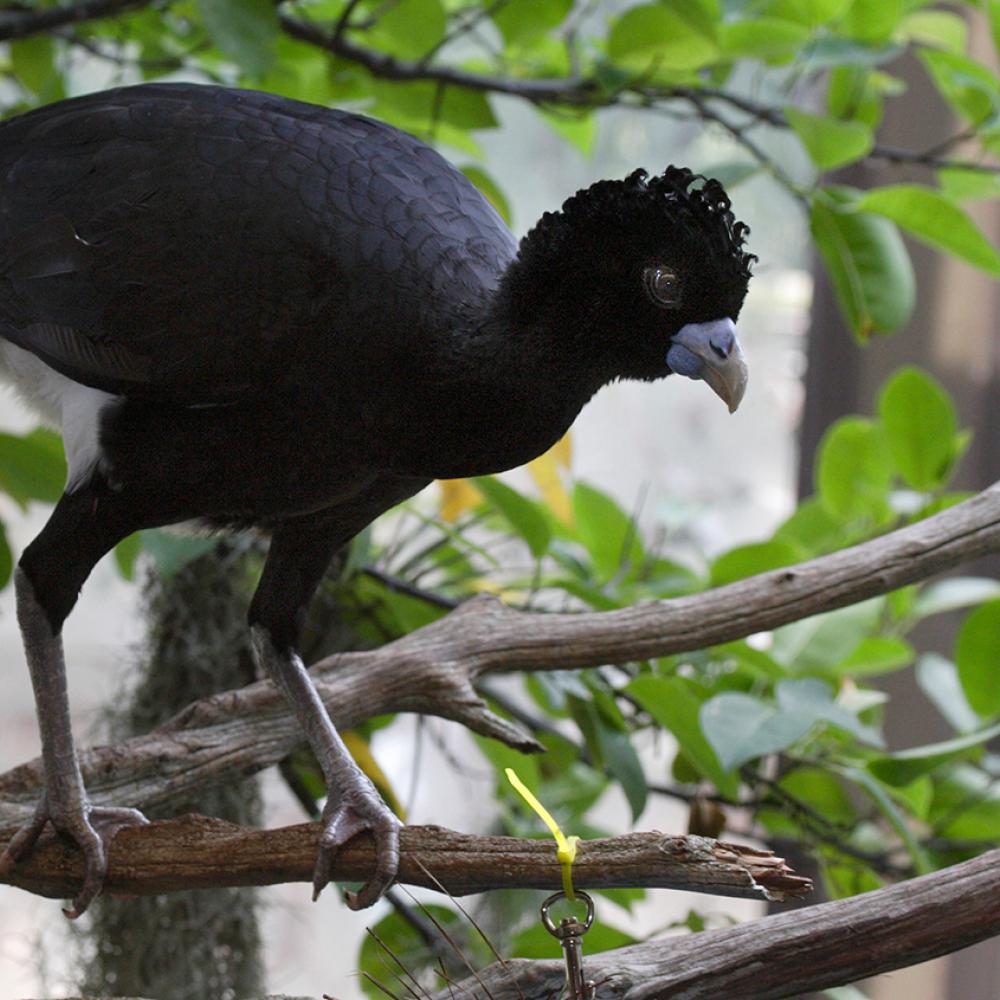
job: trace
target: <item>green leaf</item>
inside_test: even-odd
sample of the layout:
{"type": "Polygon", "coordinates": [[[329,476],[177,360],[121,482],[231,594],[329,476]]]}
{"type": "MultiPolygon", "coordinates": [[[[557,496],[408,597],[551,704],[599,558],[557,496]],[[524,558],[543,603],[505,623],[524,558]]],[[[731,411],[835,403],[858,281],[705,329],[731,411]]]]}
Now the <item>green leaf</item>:
{"type": "Polygon", "coordinates": [[[598,120],[596,114],[562,110],[557,112],[539,109],[543,120],[563,138],[580,151],[584,157],[591,157],[597,135],[598,120]]]}
{"type": "Polygon", "coordinates": [[[782,788],[796,799],[810,806],[832,823],[848,825],[856,821],[856,811],[842,783],[829,772],[817,767],[796,767],[783,777],[779,782],[782,788]]]}
{"type": "Polygon", "coordinates": [[[713,587],[723,585],[759,573],[793,564],[801,558],[801,552],[789,542],[776,539],[770,541],[739,546],[721,555],[713,561],[710,573],[710,583],[713,587]]]}
{"type": "Polygon", "coordinates": [[[956,640],[955,659],[963,690],[972,709],[983,718],[993,717],[1000,712],[1000,684],[998,680],[998,666],[1000,662],[1000,599],[982,604],[967,616],[960,629],[956,640]]]}
{"type": "Polygon", "coordinates": [[[906,819],[892,800],[885,787],[873,776],[861,768],[849,767],[836,767],[837,771],[863,789],[872,799],[903,842],[918,874],[926,874],[931,868],[927,856],[914,836],[906,819]]]}
{"type": "Polygon", "coordinates": [[[218,542],[215,538],[180,534],[158,529],[142,531],[142,547],[153,559],[159,573],[165,578],[173,577],[188,564],[213,549],[218,542]]]}
{"type": "Polygon", "coordinates": [[[398,120],[416,129],[425,128],[445,123],[461,129],[494,128],[498,124],[487,96],[481,92],[455,86],[442,89],[432,82],[426,81],[399,83],[380,81],[374,87],[376,102],[372,110],[381,117],[388,117],[387,112],[394,112],[398,120]]]}
{"type": "Polygon", "coordinates": [[[894,637],[872,636],[863,639],[847,657],[835,665],[830,672],[837,676],[865,677],[882,675],[905,667],[913,661],[915,654],[913,647],[903,639],[894,637]]]}
{"type": "Polygon", "coordinates": [[[11,577],[13,570],[13,556],[7,538],[5,525],[0,522],[0,588],[6,587],[11,577]]]}
{"type": "Polygon", "coordinates": [[[807,62],[813,72],[825,69],[831,69],[850,64],[861,67],[871,67],[891,62],[899,57],[903,51],[903,47],[895,44],[871,44],[832,34],[822,34],[804,46],[801,55],[802,62],[807,62]]]}
{"type": "Polygon", "coordinates": [[[609,773],[620,785],[629,803],[633,825],[639,818],[645,809],[648,795],[648,789],[644,771],[627,732],[623,732],[602,722],[598,727],[598,737],[600,741],[605,765],[609,773]]]}
{"type": "Polygon", "coordinates": [[[985,5],[986,10],[989,20],[992,38],[995,51],[1000,52],[1000,0],[986,0],[985,5]]]}
{"type": "Polygon", "coordinates": [[[507,45],[516,45],[538,35],[544,34],[561,25],[573,6],[573,0],[509,0],[491,13],[492,19],[499,29],[507,45]]]}
{"type": "Polygon", "coordinates": [[[806,555],[816,555],[825,553],[850,543],[850,539],[845,537],[843,521],[829,509],[820,496],[814,495],[801,502],[798,507],[788,519],[779,526],[774,535],[775,539],[779,538],[788,541],[806,555]]]}
{"type": "Polygon", "coordinates": [[[810,27],[817,27],[841,16],[851,4],[852,0],[766,0],[761,4],[754,4],[753,9],[764,16],[799,22],[810,27]]]}
{"type": "Polygon", "coordinates": [[[958,201],[995,199],[1000,196],[1000,178],[991,170],[981,170],[954,167],[937,170],[937,179],[944,194],[958,201]]]}
{"type": "Polygon", "coordinates": [[[760,165],[754,161],[744,160],[736,160],[717,163],[705,168],[703,172],[706,177],[717,180],[728,192],[760,173],[761,169],[760,165]]]}
{"type": "Polygon", "coordinates": [[[952,52],[923,50],[919,56],[939,93],[952,107],[972,125],[981,127],[994,121],[1000,106],[1000,89],[997,78],[991,70],[967,56],[952,52]]]}
{"type": "Polygon", "coordinates": [[[827,671],[847,658],[872,631],[876,626],[882,611],[884,598],[874,598],[841,609],[812,616],[781,627],[773,633],[771,655],[778,662],[801,673],[811,670],[827,671]]]}
{"type": "Polygon", "coordinates": [[[909,613],[914,620],[920,620],[930,616],[980,604],[986,601],[1000,598],[1000,581],[985,577],[951,577],[925,585],[920,591],[909,613]]]}
{"type": "Polygon", "coordinates": [[[872,45],[887,41],[895,31],[903,12],[902,0],[879,0],[875,3],[870,0],[855,0],[838,25],[839,33],[872,45]]]}
{"type": "Polygon", "coordinates": [[[995,276],[1000,276],[1000,256],[965,211],[949,197],[930,188],[914,184],[899,184],[872,189],[853,204],[858,211],[878,214],[895,222],[920,241],[954,255],[995,276]]]}
{"type": "Polygon", "coordinates": [[[551,524],[537,503],[524,496],[502,481],[493,477],[485,476],[472,479],[476,487],[496,510],[502,515],[525,542],[535,557],[540,558],[547,550],[552,538],[551,524]]]}
{"type": "Polygon", "coordinates": [[[117,544],[114,549],[114,559],[122,577],[130,582],[134,580],[135,566],[143,547],[142,542],[142,536],[140,532],[135,532],[117,544]]]}
{"type": "MultiPolygon", "coordinates": [[[[391,912],[376,923],[363,939],[358,957],[359,985],[369,1000],[386,1000],[386,996],[395,996],[401,969],[414,971],[435,966],[438,960],[434,950],[412,923],[398,912],[391,912]]],[[[465,933],[466,919],[454,910],[441,905],[421,903],[422,921],[437,923],[471,963],[479,960],[466,954],[475,940],[465,933]]]]}
{"type": "Polygon", "coordinates": [[[615,575],[624,567],[634,571],[641,567],[645,559],[638,528],[633,519],[627,516],[610,496],[580,481],[575,486],[573,493],[573,509],[578,538],[586,548],[599,575],[606,579],[615,575]]]}
{"type": "Polygon", "coordinates": [[[822,170],[830,170],[861,159],[869,153],[874,143],[874,137],[871,129],[860,121],[842,121],[806,112],[794,107],[785,107],[784,115],[799,137],[812,160],[822,170]]]}
{"type": "Polygon", "coordinates": [[[56,61],[57,48],[54,39],[44,33],[23,38],[13,40],[9,43],[10,49],[11,67],[18,80],[42,103],[52,102],[66,96],[63,78],[56,61]]]}
{"type": "Polygon", "coordinates": [[[510,205],[500,188],[489,174],[480,167],[473,165],[468,165],[461,168],[463,173],[486,198],[508,226],[512,225],[510,205]]]}
{"type": "Polygon", "coordinates": [[[811,34],[810,28],[796,22],[772,17],[755,17],[749,20],[727,22],[721,25],[719,36],[720,47],[725,56],[732,58],[754,58],[766,60],[793,56],[797,54],[811,34]]]}
{"type": "MultiPolygon", "coordinates": [[[[559,954],[559,946],[553,937],[539,921],[534,921],[524,930],[517,934],[510,946],[510,957],[525,959],[550,959],[557,958],[559,954]]],[[[627,933],[612,926],[602,920],[592,926],[585,939],[588,953],[595,953],[621,947],[635,943],[636,939],[627,933]],[[595,931],[600,932],[592,939],[595,931]]]]}
{"type": "Polygon", "coordinates": [[[915,42],[944,49],[959,54],[964,54],[968,40],[968,25],[962,17],[952,12],[943,10],[922,10],[905,15],[900,24],[900,32],[902,36],[915,42]]]}
{"type": "Polygon", "coordinates": [[[505,772],[508,767],[514,770],[523,783],[537,796],[541,793],[541,776],[538,758],[524,754],[496,740],[474,735],[477,748],[492,765],[495,771],[497,787],[502,796],[508,797],[523,806],[526,816],[534,817],[534,813],[525,805],[506,779],[505,772]]]}
{"type": "Polygon", "coordinates": [[[60,437],[52,431],[40,428],[22,436],[0,432],[0,488],[7,492],[23,509],[31,499],[54,503],[61,497],[66,479],[66,465],[60,437]]]}
{"type": "Polygon", "coordinates": [[[377,19],[374,25],[366,34],[385,52],[404,59],[421,59],[444,38],[447,28],[447,13],[441,0],[407,0],[402,3],[379,5],[377,19]]]}
{"type": "Polygon", "coordinates": [[[270,0],[196,0],[206,29],[217,47],[225,54],[233,59],[251,76],[262,76],[272,65],[275,55],[275,43],[278,36],[278,23],[276,5],[270,0]]]}
{"type": "Polygon", "coordinates": [[[927,653],[922,656],[917,664],[915,673],[918,684],[925,695],[954,729],[960,733],[973,732],[980,724],[980,718],[970,707],[962,687],[957,668],[952,662],[935,653],[927,653]]]}
{"type": "Polygon", "coordinates": [[[806,734],[815,720],[791,715],[751,695],[739,692],[724,692],[711,698],[701,706],[700,719],[703,731],[723,768],[733,770],[750,760],[785,749],[806,734]]]}
{"type": "Polygon", "coordinates": [[[611,59],[627,68],[642,72],[648,71],[652,67],[670,70],[695,70],[711,62],[719,55],[711,21],[705,18],[703,9],[696,3],[684,3],[679,0],[642,5],[630,9],[614,22],[608,37],[608,53],[611,59]]]}
{"type": "Polygon", "coordinates": [[[842,310],[854,335],[864,342],[871,334],[886,334],[894,332],[908,322],[915,304],[915,280],[909,255],[895,225],[887,219],[841,210],[850,195],[842,189],[827,189],[824,193],[830,197],[814,198],[810,210],[810,227],[842,310]]]}
{"type": "Polygon", "coordinates": [[[948,395],[929,375],[912,366],[900,369],[892,375],[882,388],[878,400],[878,411],[888,448],[896,467],[908,485],[918,490],[928,491],[942,488],[947,482],[958,455],[957,420],[954,408],[948,395]]]}
{"type": "Polygon", "coordinates": [[[888,495],[892,472],[890,455],[882,429],[867,418],[849,416],[837,420],[827,431],[821,440],[815,467],[816,489],[825,506],[838,517],[845,519],[867,515],[878,523],[887,519],[890,513],[888,495]]]}
{"type": "Polygon", "coordinates": [[[674,735],[683,753],[702,775],[708,778],[723,795],[735,797],[738,790],[738,781],[735,775],[726,773],[699,722],[700,703],[682,679],[643,675],[632,681],[626,689],[658,723],[674,735]]]}
{"type": "Polygon", "coordinates": [[[917,747],[875,758],[867,764],[868,770],[881,781],[894,786],[907,785],[944,764],[970,752],[983,750],[988,742],[1000,735],[1000,722],[990,727],[949,740],[917,747]]]}
{"type": "Polygon", "coordinates": [[[849,733],[861,742],[874,746],[883,746],[883,741],[879,732],[861,722],[856,715],[834,702],[832,687],[824,681],[814,678],[790,678],[780,681],[776,686],[775,691],[778,707],[787,715],[798,719],[829,723],[849,733]]]}
{"type": "Polygon", "coordinates": [[[978,768],[960,764],[949,771],[947,776],[937,782],[930,818],[939,836],[968,840],[984,840],[996,842],[1000,839],[1000,783],[978,768]]]}

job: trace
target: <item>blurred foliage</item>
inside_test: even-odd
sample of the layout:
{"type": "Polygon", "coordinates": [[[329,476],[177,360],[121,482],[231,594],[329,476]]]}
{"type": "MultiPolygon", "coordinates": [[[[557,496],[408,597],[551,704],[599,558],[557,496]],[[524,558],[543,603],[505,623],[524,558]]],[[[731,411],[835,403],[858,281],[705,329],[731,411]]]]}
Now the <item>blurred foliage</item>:
{"type": "MultiPolygon", "coordinates": [[[[723,835],[758,838],[772,845],[794,842],[818,858],[827,891],[836,898],[970,857],[1000,841],[1000,759],[986,745],[1000,736],[1000,702],[994,677],[1000,649],[1000,581],[960,576],[907,588],[722,646],[648,661],[525,676],[521,693],[484,686],[497,712],[513,713],[548,749],[529,759],[495,741],[475,740],[495,774],[496,821],[504,833],[543,836],[539,821],[523,805],[502,775],[512,765],[569,834],[606,836],[587,816],[598,799],[615,788],[636,825],[652,795],[668,795],[689,804],[692,829],[701,831],[708,806],[723,835]],[[890,699],[877,685],[881,676],[910,669],[951,736],[890,753],[881,734],[890,699]],[[917,654],[910,637],[916,625],[930,617],[953,612],[964,614],[951,655],[917,654]],[[663,732],[673,738],[666,762],[651,774],[648,761],[663,758],[663,732]]],[[[919,520],[963,498],[948,487],[957,460],[968,443],[947,394],[926,374],[911,366],[895,373],[881,390],[875,416],[846,418],[830,427],[818,453],[815,493],[767,538],[713,555],[698,552],[683,530],[658,541],[608,494],[574,478],[564,463],[547,483],[547,499],[489,476],[460,484],[441,484],[440,503],[449,505],[450,522],[428,517],[425,498],[405,506],[388,542],[360,541],[354,562],[361,570],[327,586],[370,643],[386,641],[439,618],[455,603],[486,589],[515,606],[545,611],[606,610],[689,594],[839,549],[919,520]]],[[[554,953],[529,912],[491,929],[494,942],[505,955],[529,957],[554,953]]],[[[607,939],[588,934],[588,951],[631,941],[612,921],[603,921],[607,939]]],[[[376,947],[368,944],[361,968],[377,978],[376,947]]],[[[627,909],[643,892],[609,895],[627,909]]],[[[448,933],[464,943],[470,927],[459,921],[448,933]]],[[[385,933],[402,932],[395,915],[386,919],[385,933]]]]}

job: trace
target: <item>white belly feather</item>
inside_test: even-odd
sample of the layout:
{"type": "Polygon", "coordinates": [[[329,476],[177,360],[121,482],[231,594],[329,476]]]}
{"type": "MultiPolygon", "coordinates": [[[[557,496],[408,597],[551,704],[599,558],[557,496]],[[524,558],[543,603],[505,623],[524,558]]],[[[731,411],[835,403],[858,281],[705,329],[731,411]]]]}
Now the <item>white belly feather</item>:
{"type": "Polygon", "coordinates": [[[101,415],[106,408],[119,400],[118,396],[80,384],[54,370],[33,354],[11,343],[0,340],[0,378],[12,385],[26,404],[48,424],[61,430],[68,467],[66,492],[71,493],[85,482],[102,459],[99,436],[101,415]]]}

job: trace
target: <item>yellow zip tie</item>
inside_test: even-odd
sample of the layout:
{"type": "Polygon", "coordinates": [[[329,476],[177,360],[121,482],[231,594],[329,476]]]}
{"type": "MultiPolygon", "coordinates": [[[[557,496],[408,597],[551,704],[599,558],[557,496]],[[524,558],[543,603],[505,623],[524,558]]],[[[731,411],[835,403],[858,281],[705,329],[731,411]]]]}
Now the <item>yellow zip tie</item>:
{"type": "Polygon", "coordinates": [[[571,868],[576,856],[577,845],[581,839],[577,836],[566,837],[552,816],[515,773],[513,769],[508,767],[505,771],[506,777],[515,789],[542,820],[555,838],[557,849],[557,858],[562,868],[563,891],[570,901],[577,899],[572,885],[571,868]]]}

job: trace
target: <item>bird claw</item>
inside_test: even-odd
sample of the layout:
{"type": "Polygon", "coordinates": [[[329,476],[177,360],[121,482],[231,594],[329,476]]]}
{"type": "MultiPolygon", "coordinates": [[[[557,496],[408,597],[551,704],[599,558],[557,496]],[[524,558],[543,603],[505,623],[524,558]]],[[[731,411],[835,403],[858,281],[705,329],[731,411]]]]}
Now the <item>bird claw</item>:
{"type": "Polygon", "coordinates": [[[94,807],[85,801],[79,808],[57,811],[49,806],[47,797],[43,796],[31,820],[15,834],[0,857],[0,875],[7,875],[15,865],[29,854],[47,824],[51,823],[56,832],[77,844],[84,856],[84,880],[80,891],[73,899],[70,907],[63,910],[68,919],[74,919],[82,914],[102,889],[108,870],[108,846],[121,829],[148,824],[146,817],[136,809],[111,807],[94,807]]]}
{"type": "Polygon", "coordinates": [[[399,830],[402,824],[373,790],[368,795],[363,788],[360,800],[355,802],[345,801],[342,789],[340,800],[328,799],[321,821],[323,827],[313,879],[313,900],[317,899],[323,889],[330,881],[333,861],[338,850],[356,835],[369,830],[375,842],[376,862],[373,874],[357,893],[350,891],[345,892],[347,904],[354,911],[372,906],[385,892],[396,878],[399,861],[399,830]]]}

